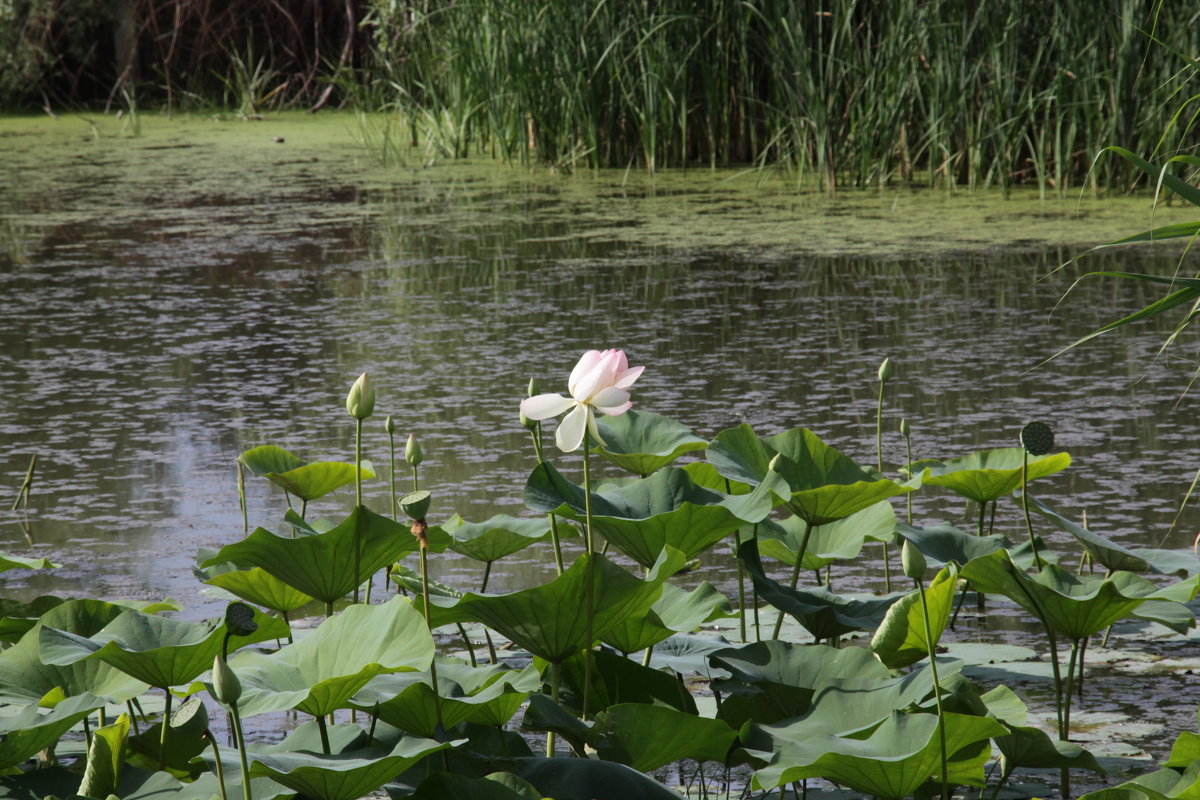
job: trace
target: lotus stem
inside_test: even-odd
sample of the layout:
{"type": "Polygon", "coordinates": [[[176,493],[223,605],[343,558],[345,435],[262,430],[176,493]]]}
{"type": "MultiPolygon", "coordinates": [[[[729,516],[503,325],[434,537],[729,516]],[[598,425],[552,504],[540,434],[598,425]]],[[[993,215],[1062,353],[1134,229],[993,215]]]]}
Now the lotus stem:
{"type": "Polygon", "coordinates": [[[396,468],[395,445],[394,428],[388,428],[389,446],[389,469],[390,501],[391,515],[394,521],[398,521],[398,513],[396,483],[396,468]]]}
{"type": "Polygon", "coordinates": [[[941,690],[936,663],[936,643],[933,637],[925,589],[923,581],[918,578],[914,580],[917,585],[921,602],[923,620],[931,670],[933,675],[934,693],[937,712],[942,784],[942,794],[943,800],[950,800],[950,792],[948,778],[948,757],[944,715],[941,698],[941,690]]]}
{"type": "MultiPolygon", "coordinates": [[[[906,464],[908,464],[909,476],[911,479],[911,466],[913,462],[911,444],[911,434],[910,427],[906,420],[901,420],[901,429],[905,442],[906,464]]],[[[912,526],[913,520],[913,511],[912,496],[913,492],[909,492],[905,494],[907,517],[907,523],[912,526]]]]}
{"type": "MultiPolygon", "coordinates": [[[[418,537],[420,542],[420,566],[423,596],[423,606],[425,622],[432,635],[428,570],[428,547],[424,532],[425,524],[424,520],[419,520],[414,523],[414,530],[419,523],[422,529],[421,533],[418,537]]],[[[435,659],[430,662],[430,675],[433,692],[436,718],[438,726],[444,729],[444,725],[435,659]]]]}
{"type": "Polygon", "coordinates": [[[412,491],[414,492],[419,491],[419,477],[418,466],[414,464],[412,467],[412,491]]]}
{"type": "MultiPolygon", "coordinates": [[[[229,704],[230,711],[234,724],[234,730],[241,767],[241,775],[244,800],[252,800],[246,742],[237,703],[229,704]]],[[[324,732],[323,720],[318,716],[319,728],[324,732]]],[[[329,750],[326,742],[326,754],[329,750]]]]}
{"type": "Polygon", "coordinates": [[[323,753],[327,755],[331,755],[331,748],[328,735],[327,724],[324,715],[317,715],[316,720],[318,724],[322,746],[323,753]]]}
{"type": "Polygon", "coordinates": [[[244,467],[241,461],[235,461],[237,472],[237,484],[239,503],[243,526],[243,534],[248,533],[248,518],[245,487],[245,478],[244,467]]]}
{"type": "Polygon", "coordinates": [[[456,623],[456,626],[463,640],[469,655],[469,660],[472,668],[476,668],[478,666],[476,657],[472,643],[464,626],[460,623],[456,623]]]}
{"type": "Polygon", "coordinates": [[[586,638],[584,664],[584,684],[582,692],[582,718],[587,721],[592,671],[592,648],[594,629],[595,587],[595,558],[592,519],[590,460],[590,431],[585,427],[583,442],[583,463],[585,502],[585,537],[587,554],[586,599],[586,638]]]}
{"type": "Polygon", "coordinates": [[[25,510],[28,509],[30,496],[37,459],[37,454],[33,453],[25,478],[13,503],[10,510],[16,510],[23,500],[25,510]]]}
{"type": "MultiPolygon", "coordinates": [[[[561,680],[561,665],[557,662],[552,662],[550,666],[551,672],[551,699],[556,705],[559,699],[561,680]]],[[[556,740],[556,735],[554,731],[548,731],[546,739],[546,757],[553,758],[555,754],[556,740]]]]}
{"type": "MultiPolygon", "coordinates": [[[[747,640],[747,632],[745,608],[745,587],[744,583],[745,577],[744,570],[744,566],[740,559],[736,559],[736,553],[737,545],[735,544],[734,551],[737,564],[738,574],[738,613],[740,638],[744,644],[747,640]]],[[[724,482],[726,494],[732,494],[732,489],[730,481],[726,478],[724,482]]]]}
{"type": "MultiPolygon", "coordinates": [[[[890,366],[890,359],[885,359],[879,373],[879,389],[877,406],[876,425],[877,466],[879,474],[883,475],[882,448],[882,415],[885,387],[891,371],[886,369],[890,366]]],[[[881,545],[885,582],[885,591],[889,593],[892,591],[892,584],[890,570],[889,544],[885,541],[881,545]]]]}
{"type": "MultiPolygon", "coordinates": [[[[804,523],[804,531],[790,580],[790,590],[795,591],[797,587],[800,572],[813,527],[806,518],[801,517],[804,523]]],[[[778,614],[772,635],[773,640],[779,638],[786,613],[780,610],[778,614]]]]}
{"type": "MultiPolygon", "coordinates": [[[[551,513],[548,516],[551,532],[551,540],[556,564],[557,574],[561,575],[564,570],[564,564],[558,527],[555,515],[551,513]]],[[[541,428],[539,422],[530,430],[537,459],[540,465],[545,464],[543,448],[541,440],[541,428]]]]}
{"type": "Polygon", "coordinates": [[[1023,458],[1021,478],[1022,494],[1022,505],[1031,547],[1034,557],[1034,566],[1039,569],[1041,568],[1041,561],[1034,535],[1032,527],[1031,519],[1028,508],[1028,490],[1027,483],[1028,451],[1023,449],[1023,458]]]}
{"type": "MultiPolygon", "coordinates": [[[[356,515],[362,507],[362,480],[361,471],[362,449],[361,445],[363,421],[356,418],[355,457],[356,510],[356,515]]],[[[358,525],[356,525],[354,541],[354,572],[355,582],[353,594],[353,602],[357,604],[360,596],[359,573],[361,560],[360,549],[360,538],[358,525]]]]}
{"type": "Polygon", "coordinates": [[[219,748],[215,736],[207,728],[202,735],[208,740],[212,747],[214,752],[215,768],[218,781],[221,800],[228,800],[227,791],[224,778],[223,766],[221,761],[219,748]]]}
{"type": "Polygon", "coordinates": [[[141,734],[140,732],[137,720],[137,714],[132,700],[126,702],[127,711],[128,711],[131,722],[132,729],[135,737],[141,734]]]}
{"type": "MultiPolygon", "coordinates": [[[[490,636],[490,632],[486,625],[483,628],[486,643],[488,647],[490,661],[493,665],[498,663],[498,659],[494,644],[490,636]]],[[[493,561],[487,561],[485,565],[483,577],[481,583],[480,593],[486,593],[493,561]]],[[[552,514],[550,519],[554,520],[552,514]]]]}
{"type": "Polygon", "coordinates": [[[159,770],[163,770],[165,766],[167,739],[173,696],[168,687],[164,688],[165,698],[164,710],[160,733],[160,744],[158,764],[159,770]]]}

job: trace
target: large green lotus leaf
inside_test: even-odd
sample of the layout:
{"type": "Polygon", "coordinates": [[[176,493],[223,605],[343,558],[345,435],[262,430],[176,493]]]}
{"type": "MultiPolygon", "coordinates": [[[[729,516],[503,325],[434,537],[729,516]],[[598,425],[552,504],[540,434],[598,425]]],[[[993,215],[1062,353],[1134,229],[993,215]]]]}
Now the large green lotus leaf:
{"type": "Polygon", "coordinates": [[[532,784],[544,797],[556,800],[685,800],[681,796],[649,777],[627,766],[615,762],[583,758],[529,758],[517,760],[508,766],[512,772],[532,784]]]}
{"type": "Polygon", "coordinates": [[[264,476],[271,473],[285,473],[291,470],[304,466],[307,462],[284,449],[274,445],[264,445],[244,452],[236,459],[253,473],[260,476],[264,476]]]}
{"type": "Polygon", "coordinates": [[[1165,768],[1141,775],[1131,780],[1114,787],[1108,787],[1082,795],[1078,800],[1193,800],[1200,795],[1200,763],[1189,765],[1182,775],[1175,769],[1165,768]]]}
{"type": "MultiPolygon", "coordinates": [[[[600,650],[592,653],[593,664],[591,690],[589,694],[589,711],[593,712],[624,703],[639,703],[667,706],[689,714],[698,714],[694,697],[675,676],[643,665],[637,661],[608,651],[600,650]]],[[[562,704],[571,708],[578,713],[582,711],[582,689],[586,672],[584,654],[579,652],[562,663],[562,704]]]]}
{"type": "MultiPolygon", "coordinates": [[[[11,644],[17,641],[28,631],[34,627],[42,616],[51,609],[63,604],[68,599],[55,596],[43,595],[28,603],[0,598],[0,640],[11,644]]],[[[134,609],[150,614],[155,614],[165,611],[179,611],[183,608],[178,602],[168,598],[160,601],[138,601],[122,599],[110,602],[114,605],[126,609],[134,609]]]]}
{"type": "MultiPolygon", "coordinates": [[[[450,729],[465,721],[501,727],[509,721],[530,694],[541,687],[541,676],[532,665],[517,671],[501,665],[474,668],[462,663],[439,661],[437,666],[442,722],[445,729],[450,729]]],[[[365,685],[350,701],[351,707],[371,713],[390,725],[418,736],[431,736],[436,732],[438,707],[429,673],[422,672],[378,675],[365,685]]]]}
{"type": "Polygon", "coordinates": [[[244,716],[295,708],[314,716],[321,716],[347,706],[349,699],[379,673],[428,669],[434,654],[434,643],[421,615],[407,598],[395,596],[386,603],[377,605],[354,604],[338,615],[327,619],[308,635],[270,655],[253,652],[241,653],[230,661],[243,686],[243,694],[238,706],[244,716]]]}
{"type": "Polygon", "coordinates": [[[121,714],[116,723],[99,728],[92,735],[85,769],[78,793],[86,797],[105,798],[117,791],[118,780],[124,765],[130,727],[130,717],[126,714],[121,714]]]}
{"type": "Polygon", "coordinates": [[[711,464],[707,462],[693,462],[686,464],[683,468],[693,482],[702,487],[734,495],[749,494],[754,488],[745,482],[730,479],[724,476],[711,464]]]}
{"type": "Polygon", "coordinates": [[[711,667],[708,656],[714,652],[730,648],[730,644],[722,638],[693,634],[676,634],[668,639],[655,645],[652,654],[650,666],[656,669],[669,669],[681,675],[695,674],[709,680],[729,676],[723,669],[711,667]]]}
{"type": "Polygon", "coordinates": [[[430,739],[406,737],[390,748],[372,748],[333,755],[325,755],[300,751],[288,753],[251,752],[250,776],[265,776],[299,793],[309,800],[355,800],[373,792],[432,753],[455,746],[458,742],[438,742],[430,739]]]}
{"type": "MultiPolygon", "coordinates": [[[[38,632],[41,658],[45,663],[60,666],[72,664],[88,659],[100,660],[149,685],[164,689],[190,682],[212,666],[214,658],[221,652],[227,629],[223,620],[195,623],[149,615],[128,609],[90,637],[51,627],[41,627],[38,632]]],[[[290,630],[286,622],[255,609],[253,615],[258,628],[246,636],[231,636],[228,650],[272,639],[286,638],[290,630]]]]}
{"type": "Polygon", "coordinates": [[[929,565],[937,568],[949,563],[955,563],[961,567],[975,558],[993,553],[1011,546],[1011,542],[999,534],[981,536],[971,533],[967,533],[948,523],[926,527],[913,526],[898,521],[896,528],[899,535],[913,544],[926,558],[929,565]]]}
{"type": "MultiPolygon", "coordinates": [[[[986,450],[946,461],[926,460],[909,465],[909,473],[920,477],[921,483],[945,487],[964,497],[979,503],[996,500],[1021,486],[1022,470],[1026,452],[1019,447],[986,450]]],[[[1060,472],[1071,464],[1069,453],[1061,453],[1028,457],[1028,481],[1060,472]]]]}
{"type": "Polygon", "coordinates": [[[246,566],[257,566],[297,590],[329,604],[347,594],[377,571],[418,548],[418,542],[407,528],[360,505],[340,525],[325,533],[295,538],[280,537],[260,527],[246,539],[224,547],[200,566],[205,567],[222,562],[232,562],[246,566]],[[356,545],[359,549],[358,572],[354,570],[356,545]]]}
{"type": "Polygon", "coordinates": [[[90,638],[129,610],[115,604],[89,599],[67,601],[53,608],[16,644],[0,653],[0,698],[16,702],[35,702],[57,689],[67,696],[90,693],[117,705],[138,696],[148,689],[147,684],[100,660],[88,659],[62,665],[52,665],[44,662],[40,651],[40,628],[47,627],[90,638]]]}
{"type": "MultiPolygon", "coordinates": [[[[664,547],[668,546],[684,552],[686,558],[693,558],[747,522],[756,522],[766,517],[773,507],[773,495],[765,486],[748,495],[730,495],[697,486],[683,469],[667,468],[647,478],[592,492],[592,525],[609,541],[646,568],[653,565],[664,547]]],[[[555,514],[579,521],[586,520],[584,488],[568,481],[549,464],[542,464],[530,475],[525,488],[525,503],[532,509],[555,514]]]]}
{"type": "Polygon", "coordinates": [[[738,554],[760,597],[776,608],[794,617],[817,639],[827,639],[857,630],[870,630],[879,625],[890,606],[900,598],[900,594],[862,599],[841,596],[822,588],[793,590],[767,577],[763,569],[755,540],[748,540],[739,547],[738,554]]]}
{"type": "Polygon", "coordinates": [[[1173,601],[1147,600],[1140,605],[1130,613],[1131,617],[1159,623],[1184,636],[1196,623],[1196,618],[1190,608],[1182,603],[1173,601]]]}
{"type": "Polygon", "coordinates": [[[312,597],[290,586],[260,567],[253,567],[247,570],[232,570],[216,573],[204,583],[219,588],[243,600],[277,612],[286,613],[293,611],[313,602],[312,597]]]}
{"type": "MultiPolygon", "coordinates": [[[[816,777],[824,778],[885,800],[902,800],[940,771],[940,748],[937,716],[933,714],[907,714],[895,712],[867,738],[819,737],[804,741],[789,741],[771,755],[767,766],[754,774],[754,788],[768,790],[793,781],[816,777]]],[[[955,782],[984,785],[983,765],[988,751],[984,747],[984,759],[979,757],[980,747],[971,747],[1008,731],[995,719],[947,713],[944,717],[947,749],[952,761],[968,761],[970,769],[951,769],[955,782]]]]}
{"type": "Polygon", "coordinates": [[[725,764],[731,748],[737,739],[737,733],[721,720],[700,717],[667,707],[637,703],[626,703],[612,706],[597,715],[593,732],[601,738],[596,748],[600,758],[625,764],[640,772],[647,772],[683,759],[691,759],[699,762],[714,761],[725,764]]]}
{"type": "Polygon", "coordinates": [[[720,717],[736,729],[749,720],[765,724],[800,716],[811,708],[814,696],[819,689],[848,679],[888,681],[891,673],[866,649],[854,647],[840,649],[822,645],[802,646],[775,640],[771,640],[713,652],[709,658],[710,664],[730,677],[713,682],[713,688],[727,695],[720,709],[720,717]]]}
{"type": "Polygon", "coordinates": [[[0,716],[0,771],[15,766],[51,746],[77,723],[97,708],[103,707],[105,701],[91,694],[82,694],[67,699],[59,703],[52,709],[43,713],[36,702],[28,704],[18,712],[0,716]]]}
{"type": "Polygon", "coordinates": [[[608,630],[602,638],[604,642],[624,653],[631,653],[643,650],[669,638],[676,633],[691,632],[703,624],[717,618],[733,616],[729,600],[705,580],[690,593],[668,583],[663,583],[661,595],[650,608],[642,612],[631,614],[608,630]]]}
{"type": "MultiPolygon", "coordinates": [[[[886,542],[891,540],[898,524],[892,504],[885,500],[837,521],[811,528],[803,559],[802,569],[813,571],[820,569],[835,561],[852,559],[858,556],[866,540],[886,542]]],[[[806,523],[798,517],[792,516],[780,522],[766,520],[759,524],[759,545],[761,554],[793,566],[804,538],[806,523]]]]}
{"type": "Polygon", "coordinates": [[[542,800],[542,795],[527,782],[513,774],[504,772],[490,774],[481,778],[472,778],[458,774],[446,772],[437,772],[425,779],[408,798],[412,800],[542,800]]]}
{"type": "Polygon", "coordinates": [[[707,457],[723,476],[753,485],[767,483],[794,514],[817,526],[841,519],[888,498],[913,491],[913,487],[901,486],[864,467],[825,443],[810,430],[799,428],[764,438],[758,438],[748,424],[721,432],[709,446],[707,457]],[[773,471],[770,464],[780,455],[773,471]]]}
{"type": "Polygon", "coordinates": [[[644,477],[671,463],[684,454],[705,449],[708,444],[682,424],[655,413],[630,410],[618,416],[601,416],[596,421],[605,446],[593,449],[621,469],[644,477]]]}
{"type": "Polygon", "coordinates": [[[453,613],[461,619],[470,619],[488,625],[531,653],[552,662],[560,662],[591,644],[587,641],[585,593],[589,574],[589,560],[594,559],[594,611],[593,634],[597,641],[610,629],[628,617],[651,606],[660,594],[662,583],[682,567],[686,559],[680,551],[667,547],[644,582],[599,554],[583,554],[561,575],[544,585],[504,595],[485,595],[467,593],[453,603],[453,613]]]}
{"type": "Polygon", "coordinates": [[[45,558],[28,558],[4,554],[0,553],[0,573],[15,569],[29,569],[36,570],[43,569],[58,568],[62,566],[61,564],[52,562],[45,558]]]}
{"type": "Polygon", "coordinates": [[[988,715],[1001,721],[1010,730],[1006,735],[992,737],[1004,756],[1006,774],[1017,768],[1047,769],[1064,767],[1089,770],[1098,774],[1107,774],[1092,754],[1074,742],[1053,739],[1039,728],[1025,724],[1026,706],[1007,686],[997,686],[980,697],[988,715]]]}
{"type": "Polygon", "coordinates": [[[883,664],[892,669],[907,667],[931,654],[949,620],[956,591],[958,572],[956,565],[950,564],[938,573],[925,591],[925,605],[923,606],[919,591],[913,591],[891,606],[871,642],[871,649],[883,664]],[[925,607],[928,611],[930,632],[933,638],[932,643],[926,638],[925,607]]]}
{"type": "Polygon", "coordinates": [[[267,479],[305,501],[315,500],[344,486],[355,483],[359,475],[363,480],[376,478],[374,471],[365,466],[359,469],[353,464],[342,462],[312,462],[281,473],[271,472],[264,474],[267,479]]]}
{"type": "Polygon", "coordinates": [[[1050,564],[1032,578],[1014,564],[1005,550],[972,560],[963,569],[961,574],[982,592],[1003,594],[1059,633],[1073,640],[1088,637],[1128,615],[1157,592],[1157,586],[1129,572],[1118,572],[1106,577],[1075,575],[1050,564]]]}
{"type": "Polygon", "coordinates": [[[502,513],[480,523],[467,522],[456,514],[440,526],[452,537],[449,549],[482,562],[490,562],[517,552],[547,536],[551,527],[545,517],[534,519],[519,519],[502,513]]]}

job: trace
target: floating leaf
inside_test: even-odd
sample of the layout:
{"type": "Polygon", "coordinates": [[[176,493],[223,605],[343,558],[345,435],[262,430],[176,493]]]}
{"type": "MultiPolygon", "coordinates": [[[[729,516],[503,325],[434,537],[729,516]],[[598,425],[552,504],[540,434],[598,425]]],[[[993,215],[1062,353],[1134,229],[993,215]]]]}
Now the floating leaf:
{"type": "Polygon", "coordinates": [[[934,644],[938,641],[949,620],[956,591],[958,570],[952,563],[938,573],[925,591],[925,604],[921,600],[920,591],[911,592],[891,606],[871,642],[871,649],[884,665],[892,669],[901,669],[929,656],[934,649],[926,636],[925,608],[928,610],[928,621],[934,644]]]}
{"type": "MultiPolygon", "coordinates": [[[[749,495],[728,495],[697,486],[682,469],[670,468],[658,471],[649,478],[633,481],[617,487],[607,486],[592,494],[591,518],[593,529],[643,566],[650,567],[655,563],[665,546],[682,551],[686,559],[694,558],[747,522],[755,522],[767,517],[773,506],[772,494],[764,487],[749,495]]],[[[583,488],[568,481],[549,464],[541,464],[531,475],[525,487],[525,502],[530,508],[581,521],[586,520],[586,502],[583,488]]]]}
{"type": "MultiPolygon", "coordinates": [[[[944,462],[933,460],[916,462],[908,467],[909,474],[920,477],[921,483],[945,487],[968,499],[981,503],[993,501],[1021,487],[1022,470],[1027,454],[1019,447],[984,450],[944,462]]],[[[1029,481],[1056,473],[1068,467],[1071,462],[1070,454],[1063,452],[1056,454],[1028,457],[1028,473],[1026,477],[1029,481]]]]}
{"type": "Polygon", "coordinates": [[[684,454],[705,449],[708,443],[694,435],[687,427],[664,416],[649,412],[631,410],[617,416],[601,416],[596,420],[604,445],[593,450],[620,468],[637,475],[646,476],[668,465],[684,454]]]}
{"type": "Polygon", "coordinates": [[[454,551],[480,561],[491,562],[517,552],[547,536],[551,527],[545,517],[534,519],[521,519],[501,514],[480,523],[467,522],[456,514],[440,527],[452,537],[449,548],[454,551]]]}
{"type": "Polygon", "coordinates": [[[30,569],[35,570],[57,568],[61,567],[61,564],[52,562],[45,558],[29,558],[4,554],[0,554],[0,573],[15,569],[30,569]]]}
{"type": "Polygon", "coordinates": [[[406,597],[395,597],[381,605],[352,605],[338,615],[327,619],[308,635],[270,655],[245,651],[229,661],[244,687],[239,707],[243,716],[294,708],[314,716],[322,716],[347,706],[350,698],[375,676],[382,673],[428,669],[434,654],[434,644],[421,616],[406,597]]]}

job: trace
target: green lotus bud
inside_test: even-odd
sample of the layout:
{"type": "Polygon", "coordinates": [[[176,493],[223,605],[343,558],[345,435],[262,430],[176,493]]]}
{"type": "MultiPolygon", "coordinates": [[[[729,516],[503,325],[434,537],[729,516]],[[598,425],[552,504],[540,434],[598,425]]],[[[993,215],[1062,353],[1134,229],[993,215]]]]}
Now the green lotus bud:
{"type": "Polygon", "coordinates": [[[778,472],[781,465],[782,454],[778,453],[770,460],[768,467],[769,470],[778,472]]]}
{"type": "Polygon", "coordinates": [[[1029,423],[1023,427],[1020,433],[1020,442],[1022,446],[1029,454],[1037,456],[1048,454],[1054,447],[1054,435],[1051,429],[1044,423],[1035,421],[1029,423]]]}
{"type": "Polygon", "coordinates": [[[404,455],[405,461],[410,465],[415,467],[421,464],[423,460],[423,451],[413,434],[410,434],[406,443],[404,455]]]}
{"type": "Polygon", "coordinates": [[[228,605],[225,613],[224,622],[229,633],[236,636],[248,636],[254,633],[259,627],[254,617],[254,610],[245,603],[235,601],[228,605]]]}
{"type": "Polygon", "coordinates": [[[408,517],[415,520],[421,520],[425,518],[431,503],[431,497],[430,492],[423,490],[410,493],[401,498],[399,502],[401,508],[408,517]]]}
{"type": "Polygon", "coordinates": [[[539,427],[540,423],[536,420],[529,419],[523,412],[519,412],[519,418],[520,424],[528,430],[532,431],[539,427]]]}
{"type": "Polygon", "coordinates": [[[392,416],[388,415],[385,420],[384,426],[386,432],[390,435],[394,434],[395,430],[395,424],[392,416]]]}
{"type": "Polygon", "coordinates": [[[209,719],[206,708],[199,694],[194,694],[187,698],[172,714],[170,720],[170,727],[185,735],[200,737],[209,727],[209,719]]]}
{"type": "Polygon", "coordinates": [[[376,398],[375,388],[367,372],[363,372],[353,385],[347,397],[346,406],[348,413],[357,420],[364,420],[371,416],[374,409],[376,398]]]}
{"type": "Polygon", "coordinates": [[[910,432],[910,427],[907,419],[902,419],[899,426],[899,431],[902,436],[908,437],[910,432]]]}
{"type": "Polygon", "coordinates": [[[531,378],[528,384],[527,393],[527,397],[533,397],[541,393],[540,390],[540,382],[535,378],[531,378]]]}
{"type": "Polygon", "coordinates": [[[894,375],[894,369],[890,357],[885,357],[878,369],[878,380],[881,382],[886,382],[894,375]]]}
{"type": "Polygon", "coordinates": [[[220,702],[228,706],[236,704],[242,694],[242,688],[239,680],[234,672],[219,654],[214,659],[213,674],[213,695],[220,702]]]}
{"type": "Polygon", "coordinates": [[[922,552],[909,541],[905,539],[901,549],[902,569],[904,574],[911,579],[920,580],[923,576],[927,566],[926,560],[922,552]]]}

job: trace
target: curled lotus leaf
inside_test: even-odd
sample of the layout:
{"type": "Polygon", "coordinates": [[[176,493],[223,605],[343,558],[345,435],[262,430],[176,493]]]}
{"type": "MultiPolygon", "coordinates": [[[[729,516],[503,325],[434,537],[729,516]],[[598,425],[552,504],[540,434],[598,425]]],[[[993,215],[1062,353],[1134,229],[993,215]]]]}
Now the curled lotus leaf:
{"type": "Polygon", "coordinates": [[[882,623],[876,631],[870,645],[872,651],[888,668],[897,669],[909,666],[930,655],[949,621],[957,586],[958,569],[953,563],[940,570],[925,590],[925,602],[923,606],[919,590],[911,592],[890,607],[882,623]],[[933,641],[927,640],[925,628],[925,608],[928,612],[928,620],[933,641]]]}
{"type": "Polygon", "coordinates": [[[607,631],[602,638],[604,642],[625,653],[637,652],[663,641],[678,633],[687,633],[695,630],[703,624],[718,618],[734,616],[728,599],[707,582],[703,582],[689,593],[669,583],[663,584],[661,597],[649,608],[642,612],[633,614],[607,631]]]}
{"type": "Polygon", "coordinates": [[[29,569],[34,570],[59,568],[62,564],[52,562],[45,558],[29,558],[4,554],[0,554],[0,573],[15,569],[29,569]]]}
{"type": "Polygon", "coordinates": [[[314,500],[340,488],[355,482],[357,478],[371,479],[376,476],[369,462],[361,469],[352,464],[341,462],[307,462],[284,449],[273,445],[266,445],[246,451],[238,457],[238,461],[255,474],[266,478],[290,493],[306,501],[314,500]]]}
{"type": "Polygon", "coordinates": [[[908,474],[923,484],[945,487],[970,500],[980,503],[993,501],[1021,487],[1023,465],[1028,456],[1026,481],[1030,481],[1062,471],[1071,464],[1070,454],[1063,452],[1031,457],[1020,447],[985,450],[945,461],[930,460],[915,462],[907,467],[908,474]]]}
{"type": "Polygon", "coordinates": [[[600,416],[596,422],[605,445],[593,450],[620,468],[643,477],[669,465],[684,454],[705,449],[708,444],[685,426],[664,416],[650,412],[631,410],[617,416],[600,416]]]}
{"type": "MultiPolygon", "coordinates": [[[[810,571],[818,570],[836,561],[854,559],[859,555],[866,541],[890,542],[897,528],[895,512],[890,502],[885,500],[867,507],[846,517],[811,529],[803,558],[802,569],[810,571]]],[[[778,522],[767,520],[759,524],[758,530],[760,554],[794,566],[804,536],[806,524],[800,518],[793,516],[778,522]]]]}
{"type": "Polygon", "coordinates": [[[517,552],[547,536],[551,526],[545,516],[534,519],[522,519],[503,514],[494,516],[483,522],[471,523],[456,514],[440,526],[451,538],[449,549],[479,561],[490,562],[517,552]]]}

